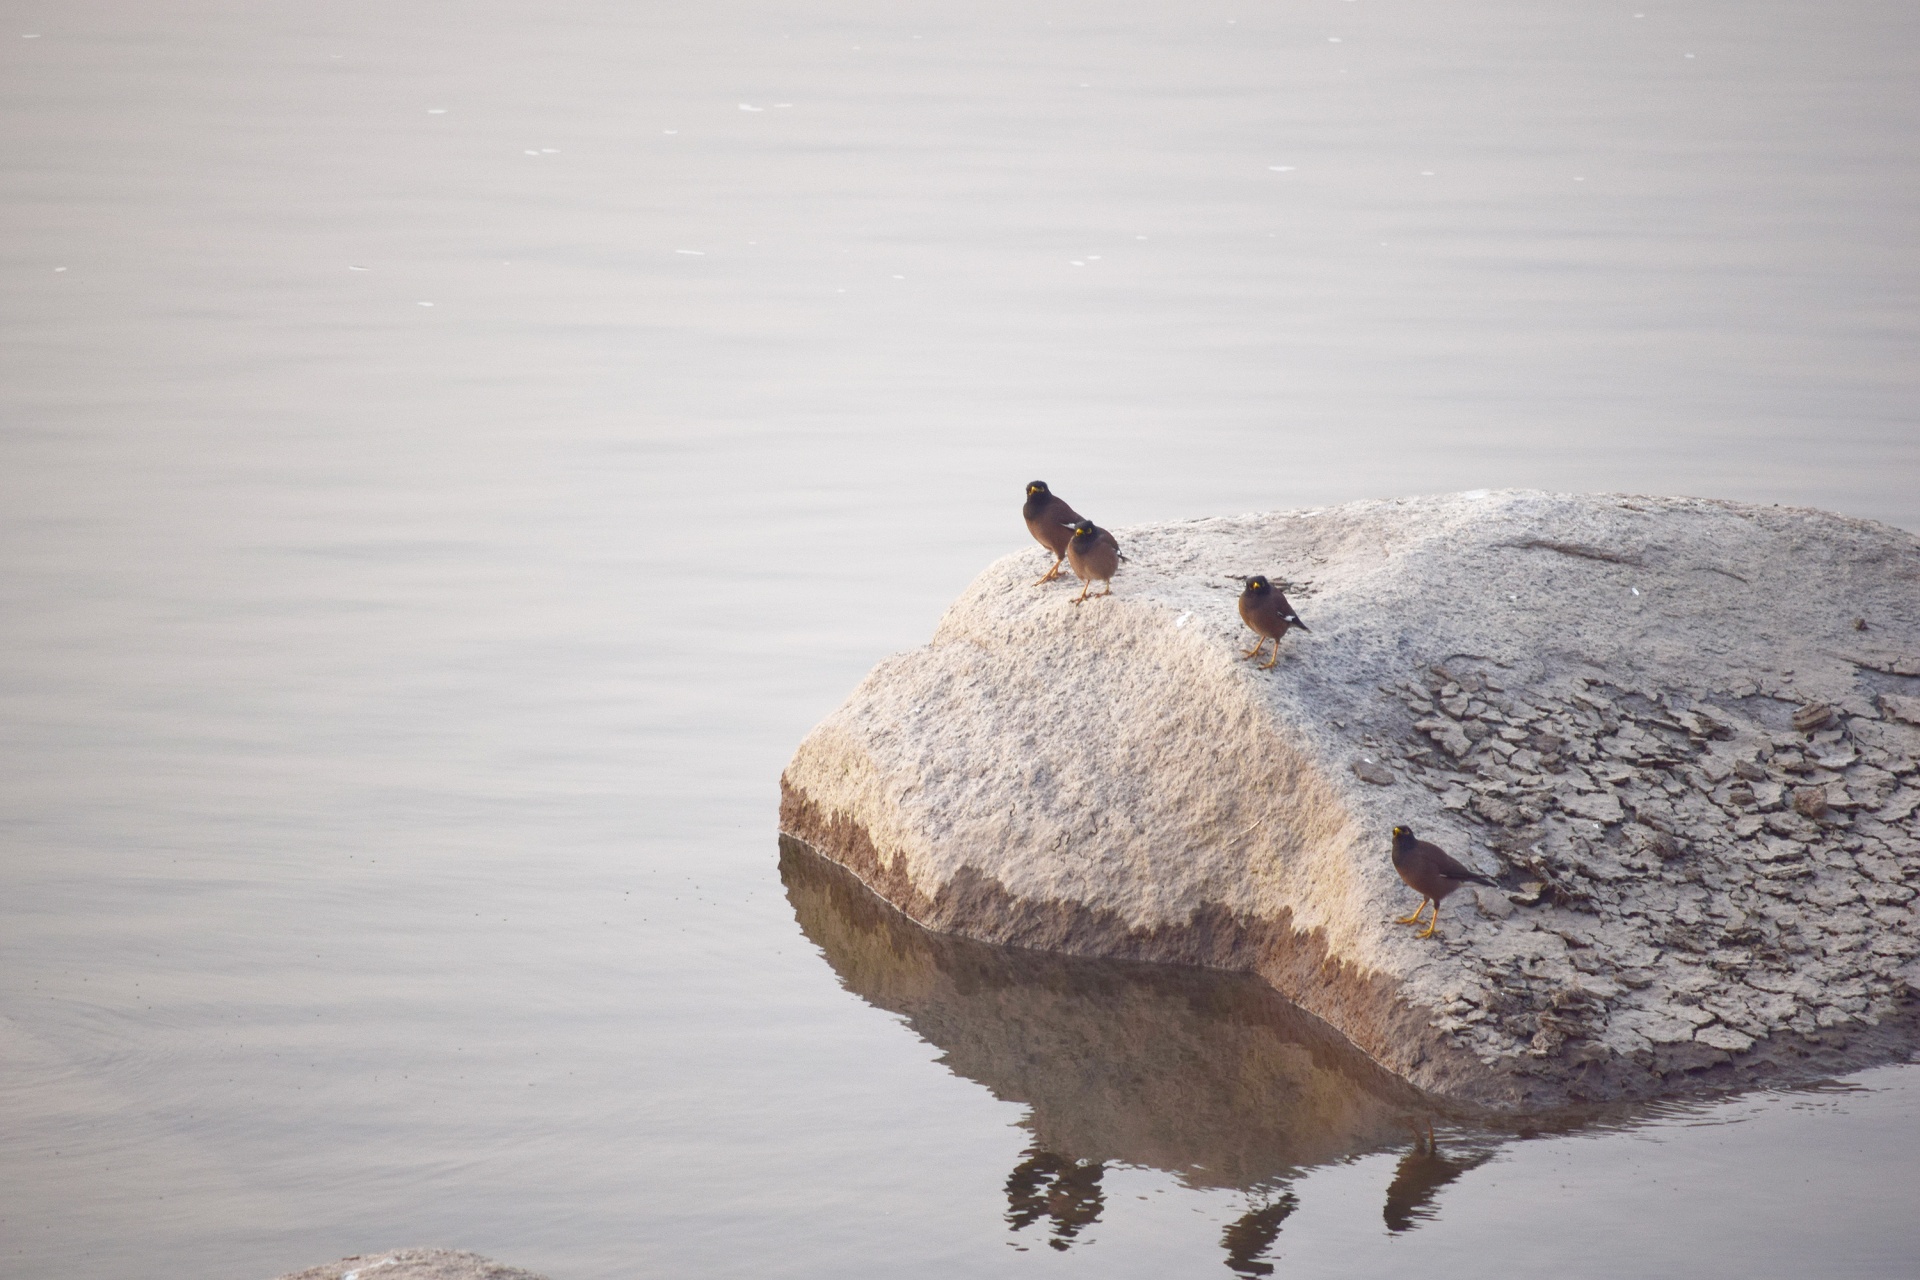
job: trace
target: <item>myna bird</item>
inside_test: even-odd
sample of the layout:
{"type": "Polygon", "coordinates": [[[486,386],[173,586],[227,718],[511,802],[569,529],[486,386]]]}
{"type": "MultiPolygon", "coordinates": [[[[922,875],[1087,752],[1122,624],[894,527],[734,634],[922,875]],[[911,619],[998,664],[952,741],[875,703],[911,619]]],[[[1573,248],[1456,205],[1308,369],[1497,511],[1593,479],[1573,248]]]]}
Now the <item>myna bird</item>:
{"type": "Polygon", "coordinates": [[[1439,903],[1463,884],[1471,881],[1495,887],[1495,880],[1468,869],[1434,844],[1417,839],[1409,826],[1395,826],[1392,831],[1392,863],[1405,883],[1423,895],[1422,903],[1411,916],[1396,919],[1395,923],[1416,924],[1430,901],[1434,911],[1426,930],[1418,936],[1424,938],[1432,935],[1437,925],[1439,903]]]}
{"type": "Polygon", "coordinates": [[[1084,582],[1081,595],[1075,599],[1076,604],[1086,600],[1092,582],[1098,580],[1105,584],[1103,595],[1111,595],[1111,580],[1122,558],[1116,541],[1110,533],[1097,527],[1090,521],[1082,519],[1075,524],[1067,548],[1067,558],[1073,573],[1084,582]]]}
{"type": "Polygon", "coordinates": [[[1055,555],[1055,562],[1045,575],[1036,581],[1036,585],[1056,578],[1067,553],[1068,542],[1073,535],[1073,527],[1083,519],[1069,504],[1052,494],[1046,482],[1037,480],[1029,483],[1026,490],[1027,497],[1023,507],[1023,517],[1032,536],[1048,551],[1055,555]]]}
{"type": "Polygon", "coordinates": [[[1265,577],[1257,575],[1247,579],[1238,603],[1239,613],[1246,625],[1257,633],[1258,638],[1254,649],[1245,653],[1243,657],[1256,658],[1269,638],[1274,642],[1273,656],[1261,669],[1271,668],[1277,663],[1280,637],[1291,627],[1309,630],[1300,620],[1283,593],[1265,577]]]}

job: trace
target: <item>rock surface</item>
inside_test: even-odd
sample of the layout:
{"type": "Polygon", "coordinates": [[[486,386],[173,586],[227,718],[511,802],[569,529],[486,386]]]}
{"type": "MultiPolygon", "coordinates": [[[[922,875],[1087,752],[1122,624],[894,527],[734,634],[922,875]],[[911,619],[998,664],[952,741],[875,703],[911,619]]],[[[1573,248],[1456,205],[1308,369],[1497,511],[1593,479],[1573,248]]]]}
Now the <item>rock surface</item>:
{"type": "Polygon", "coordinates": [[[1908,1053],[1915,1043],[1920,855],[1920,542],[1904,531],[1815,511],[1687,499],[1485,492],[1146,526],[1117,532],[1128,557],[1112,598],[1075,606],[1061,583],[1036,588],[1037,548],[997,561],[948,610],[928,647],[887,659],[802,744],[783,776],[782,828],[845,866],[922,925],[1003,944],[1249,970],[1342,1032],[1380,1064],[1429,1091],[1490,1106],[1536,1106],[1815,1075],[1908,1053]],[[1387,862],[1387,830],[1402,822],[1501,882],[1451,897],[1433,940],[1391,923],[1416,903],[1387,862]],[[1241,660],[1236,574],[1280,579],[1313,632],[1289,634],[1271,672],[1241,660]]]}
{"type": "Polygon", "coordinates": [[[534,1272],[497,1263],[474,1253],[454,1250],[410,1248],[349,1257],[283,1276],[278,1280],[545,1280],[534,1272]]]}

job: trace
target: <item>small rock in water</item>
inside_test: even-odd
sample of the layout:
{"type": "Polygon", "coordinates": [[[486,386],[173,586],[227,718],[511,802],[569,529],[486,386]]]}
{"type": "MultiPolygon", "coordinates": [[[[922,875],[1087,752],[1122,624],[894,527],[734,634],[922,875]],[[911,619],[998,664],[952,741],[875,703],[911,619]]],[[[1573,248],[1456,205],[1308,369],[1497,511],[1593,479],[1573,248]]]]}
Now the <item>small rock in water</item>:
{"type": "Polygon", "coordinates": [[[546,1280],[537,1273],[495,1262],[478,1254],[459,1250],[411,1248],[353,1256],[283,1276],[279,1280],[546,1280]]]}

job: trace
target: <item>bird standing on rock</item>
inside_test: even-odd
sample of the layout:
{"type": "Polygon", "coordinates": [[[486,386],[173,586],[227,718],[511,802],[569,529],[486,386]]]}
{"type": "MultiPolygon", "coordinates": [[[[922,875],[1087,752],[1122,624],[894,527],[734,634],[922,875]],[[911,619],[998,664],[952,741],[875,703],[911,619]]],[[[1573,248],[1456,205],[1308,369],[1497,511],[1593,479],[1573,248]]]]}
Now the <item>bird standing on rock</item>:
{"type": "Polygon", "coordinates": [[[1111,581],[1122,558],[1117,543],[1112,534],[1095,526],[1091,521],[1082,519],[1074,525],[1072,536],[1067,545],[1067,558],[1074,574],[1084,582],[1081,595],[1073,602],[1077,604],[1087,599],[1092,582],[1098,580],[1105,584],[1103,595],[1111,595],[1111,581]]]}
{"type": "Polygon", "coordinates": [[[1465,883],[1472,882],[1495,886],[1493,879],[1468,869],[1434,844],[1417,839],[1411,829],[1405,825],[1392,828],[1392,863],[1405,884],[1424,895],[1421,904],[1410,917],[1396,918],[1396,923],[1416,924],[1430,901],[1434,909],[1427,929],[1417,936],[1423,938],[1433,935],[1437,923],[1439,902],[1465,883]]]}
{"type": "Polygon", "coordinates": [[[1051,492],[1046,482],[1037,480],[1029,483],[1026,490],[1027,497],[1023,507],[1023,517],[1032,536],[1047,550],[1055,555],[1055,562],[1045,575],[1036,581],[1035,586],[1057,577],[1075,527],[1083,519],[1071,506],[1051,492]]]}
{"type": "Polygon", "coordinates": [[[1291,627],[1309,630],[1300,620],[1283,593],[1264,576],[1257,575],[1247,579],[1238,606],[1241,618],[1258,636],[1255,648],[1242,656],[1256,658],[1269,638],[1274,642],[1273,656],[1261,669],[1271,668],[1277,663],[1280,637],[1291,627]]]}

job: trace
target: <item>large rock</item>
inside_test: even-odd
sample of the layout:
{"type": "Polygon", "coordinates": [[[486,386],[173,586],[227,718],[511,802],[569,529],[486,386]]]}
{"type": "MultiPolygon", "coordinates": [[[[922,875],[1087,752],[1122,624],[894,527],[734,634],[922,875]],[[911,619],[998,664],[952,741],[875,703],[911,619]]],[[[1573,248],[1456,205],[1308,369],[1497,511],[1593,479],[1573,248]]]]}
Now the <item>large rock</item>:
{"type": "Polygon", "coordinates": [[[1684,499],[1483,492],[1122,529],[1128,556],[1113,597],[1075,606],[1068,585],[1035,586],[1037,547],[992,564],[949,610],[928,647],[887,659],[803,742],[783,776],[782,824],[928,928],[1027,947],[1250,970],[1343,1033],[1379,1063],[1428,1090],[1494,1106],[1537,1105],[1823,1073],[1906,1053],[1916,1042],[1912,960],[1920,947],[1909,877],[1920,876],[1920,543],[1900,530],[1814,511],[1684,499]],[[1502,882],[1450,898],[1432,940],[1391,922],[1416,904],[1387,861],[1387,830],[1404,822],[1502,882]],[[1236,574],[1279,577],[1313,632],[1288,635],[1274,671],[1241,660],[1236,574]]]}

